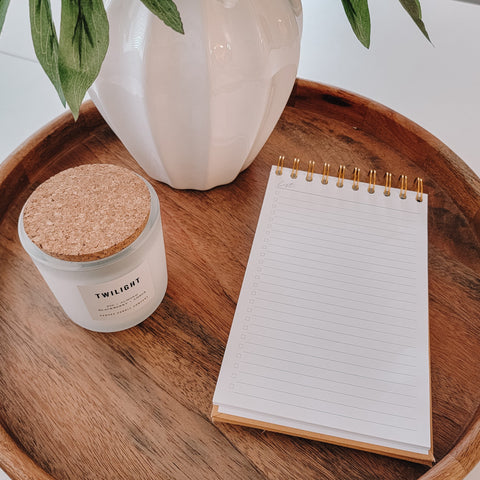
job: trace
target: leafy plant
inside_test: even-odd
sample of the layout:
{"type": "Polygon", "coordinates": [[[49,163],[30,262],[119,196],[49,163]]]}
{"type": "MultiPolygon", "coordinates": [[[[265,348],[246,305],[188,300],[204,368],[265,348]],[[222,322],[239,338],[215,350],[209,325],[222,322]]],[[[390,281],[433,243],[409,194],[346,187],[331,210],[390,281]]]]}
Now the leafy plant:
{"type": "MultiPolygon", "coordinates": [[[[50,0],[29,0],[31,34],[37,59],[55,88],[64,106],[69,105],[75,119],[78,119],[79,109],[87,90],[91,86],[98,74],[108,48],[109,38],[109,24],[102,0],[62,0],[61,7],[60,36],[58,38],[52,17],[50,0]]],[[[371,30],[368,0],[341,0],[348,19],[356,36],[365,47],[369,47],[371,30]]],[[[184,33],[181,17],[173,0],[141,0],[145,6],[168,26],[180,33],[184,33]]],[[[399,0],[402,5],[428,40],[428,34],[422,19],[419,0],[399,0]]],[[[3,27],[10,0],[0,0],[0,34],[3,27]]]]}
{"type": "MultiPolygon", "coordinates": [[[[346,14],[352,28],[359,41],[368,49],[370,45],[370,35],[371,29],[370,16],[368,4],[368,0],[341,0],[346,14]]],[[[425,26],[422,20],[421,6],[419,0],[398,0],[427,39],[430,40],[425,26]]]]}
{"type": "MultiPolygon", "coordinates": [[[[50,0],[29,0],[31,34],[37,59],[55,88],[64,106],[69,105],[75,119],[78,119],[79,109],[86,92],[97,76],[107,51],[109,40],[109,24],[102,0],[62,0],[61,6],[60,35],[58,39],[52,16],[50,0]]],[[[141,0],[154,14],[177,32],[184,33],[181,18],[173,0],[141,0]]],[[[4,23],[10,0],[0,0],[0,34],[4,23]]]]}

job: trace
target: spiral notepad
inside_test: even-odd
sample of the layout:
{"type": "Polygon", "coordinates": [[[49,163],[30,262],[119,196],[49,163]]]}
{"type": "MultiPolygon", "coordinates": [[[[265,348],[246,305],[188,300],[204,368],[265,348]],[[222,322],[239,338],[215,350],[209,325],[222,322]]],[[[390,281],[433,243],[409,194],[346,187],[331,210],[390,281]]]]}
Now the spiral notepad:
{"type": "Polygon", "coordinates": [[[336,176],[329,176],[329,166],[325,164],[321,173],[315,173],[313,161],[302,171],[296,158],[291,168],[284,168],[282,162],[272,168],[213,400],[212,420],[260,428],[319,440],[428,464],[432,463],[428,312],[427,195],[423,193],[423,181],[416,179],[414,192],[407,189],[407,177],[401,175],[399,188],[392,187],[392,175],[386,173],[380,186],[375,170],[369,171],[366,182],[360,182],[360,169],[348,172],[341,165],[336,176]]]}

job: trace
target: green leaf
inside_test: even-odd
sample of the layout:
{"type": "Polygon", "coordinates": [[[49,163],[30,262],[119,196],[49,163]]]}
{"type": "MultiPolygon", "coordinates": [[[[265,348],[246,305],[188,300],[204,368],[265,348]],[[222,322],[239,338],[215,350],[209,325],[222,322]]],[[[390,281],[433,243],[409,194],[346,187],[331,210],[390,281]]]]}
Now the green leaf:
{"type": "Polygon", "coordinates": [[[370,45],[370,41],[371,25],[368,4],[368,0],[341,0],[346,14],[352,28],[359,41],[368,49],[370,45]]]}
{"type": "Polygon", "coordinates": [[[401,4],[413,20],[425,37],[430,41],[429,36],[423,21],[422,20],[421,6],[419,0],[399,0],[401,4]]]}
{"type": "Polygon", "coordinates": [[[108,48],[109,38],[109,24],[102,0],[62,0],[59,52],[59,70],[62,87],[67,102],[72,111],[74,118],[78,118],[80,106],[88,89],[96,79],[108,48]]]}
{"type": "Polygon", "coordinates": [[[10,1],[11,0],[0,0],[0,33],[1,33],[4,23],[7,11],[10,1]]]}
{"type": "Polygon", "coordinates": [[[36,56],[40,64],[57,91],[61,101],[65,107],[66,103],[61,84],[58,65],[58,51],[59,47],[55,27],[52,18],[51,8],[49,0],[29,0],[31,34],[36,56]]]}
{"type": "Polygon", "coordinates": [[[141,0],[145,6],[168,26],[174,30],[179,33],[184,34],[183,24],[179,13],[175,4],[172,0],[141,0]]]}

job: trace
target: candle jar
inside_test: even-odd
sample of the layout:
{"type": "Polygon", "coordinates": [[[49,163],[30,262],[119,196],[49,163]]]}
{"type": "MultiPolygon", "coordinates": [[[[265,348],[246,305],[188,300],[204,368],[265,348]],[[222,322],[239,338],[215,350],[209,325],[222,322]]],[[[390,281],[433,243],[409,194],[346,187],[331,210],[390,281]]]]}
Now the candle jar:
{"type": "Polygon", "coordinates": [[[152,314],[162,301],[167,287],[167,270],[159,201],[154,189],[146,180],[125,168],[104,164],[78,166],[64,171],[46,181],[35,190],[24,205],[19,219],[18,230],[21,243],[31,258],[66,314],[75,323],[87,329],[102,332],[111,332],[126,329],[140,323],[152,314]]]}

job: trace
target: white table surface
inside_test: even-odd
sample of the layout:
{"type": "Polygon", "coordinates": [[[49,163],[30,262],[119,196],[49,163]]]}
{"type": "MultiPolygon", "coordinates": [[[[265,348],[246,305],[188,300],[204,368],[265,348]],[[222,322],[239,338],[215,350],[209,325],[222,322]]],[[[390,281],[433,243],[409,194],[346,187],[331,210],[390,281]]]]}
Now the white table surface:
{"type": "MultiPolygon", "coordinates": [[[[301,57],[298,76],[343,88],[380,102],[411,119],[435,135],[456,153],[480,176],[480,156],[477,142],[480,123],[480,5],[454,0],[422,0],[423,16],[431,37],[433,45],[426,41],[396,1],[373,0],[369,2],[372,19],[372,42],[370,50],[364,49],[353,36],[339,0],[303,0],[304,26],[301,57]]],[[[65,110],[35,58],[29,32],[28,15],[28,2],[13,1],[10,5],[0,43],[0,163],[34,132],[65,110]]],[[[480,480],[480,464],[467,476],[467,480],[480,480]]],[[[54,18],[58,19],[60,0],[52,0],[54,18]]],[[[8,480],[7,476],[0,470],[0,480],[8,480]]]]}

